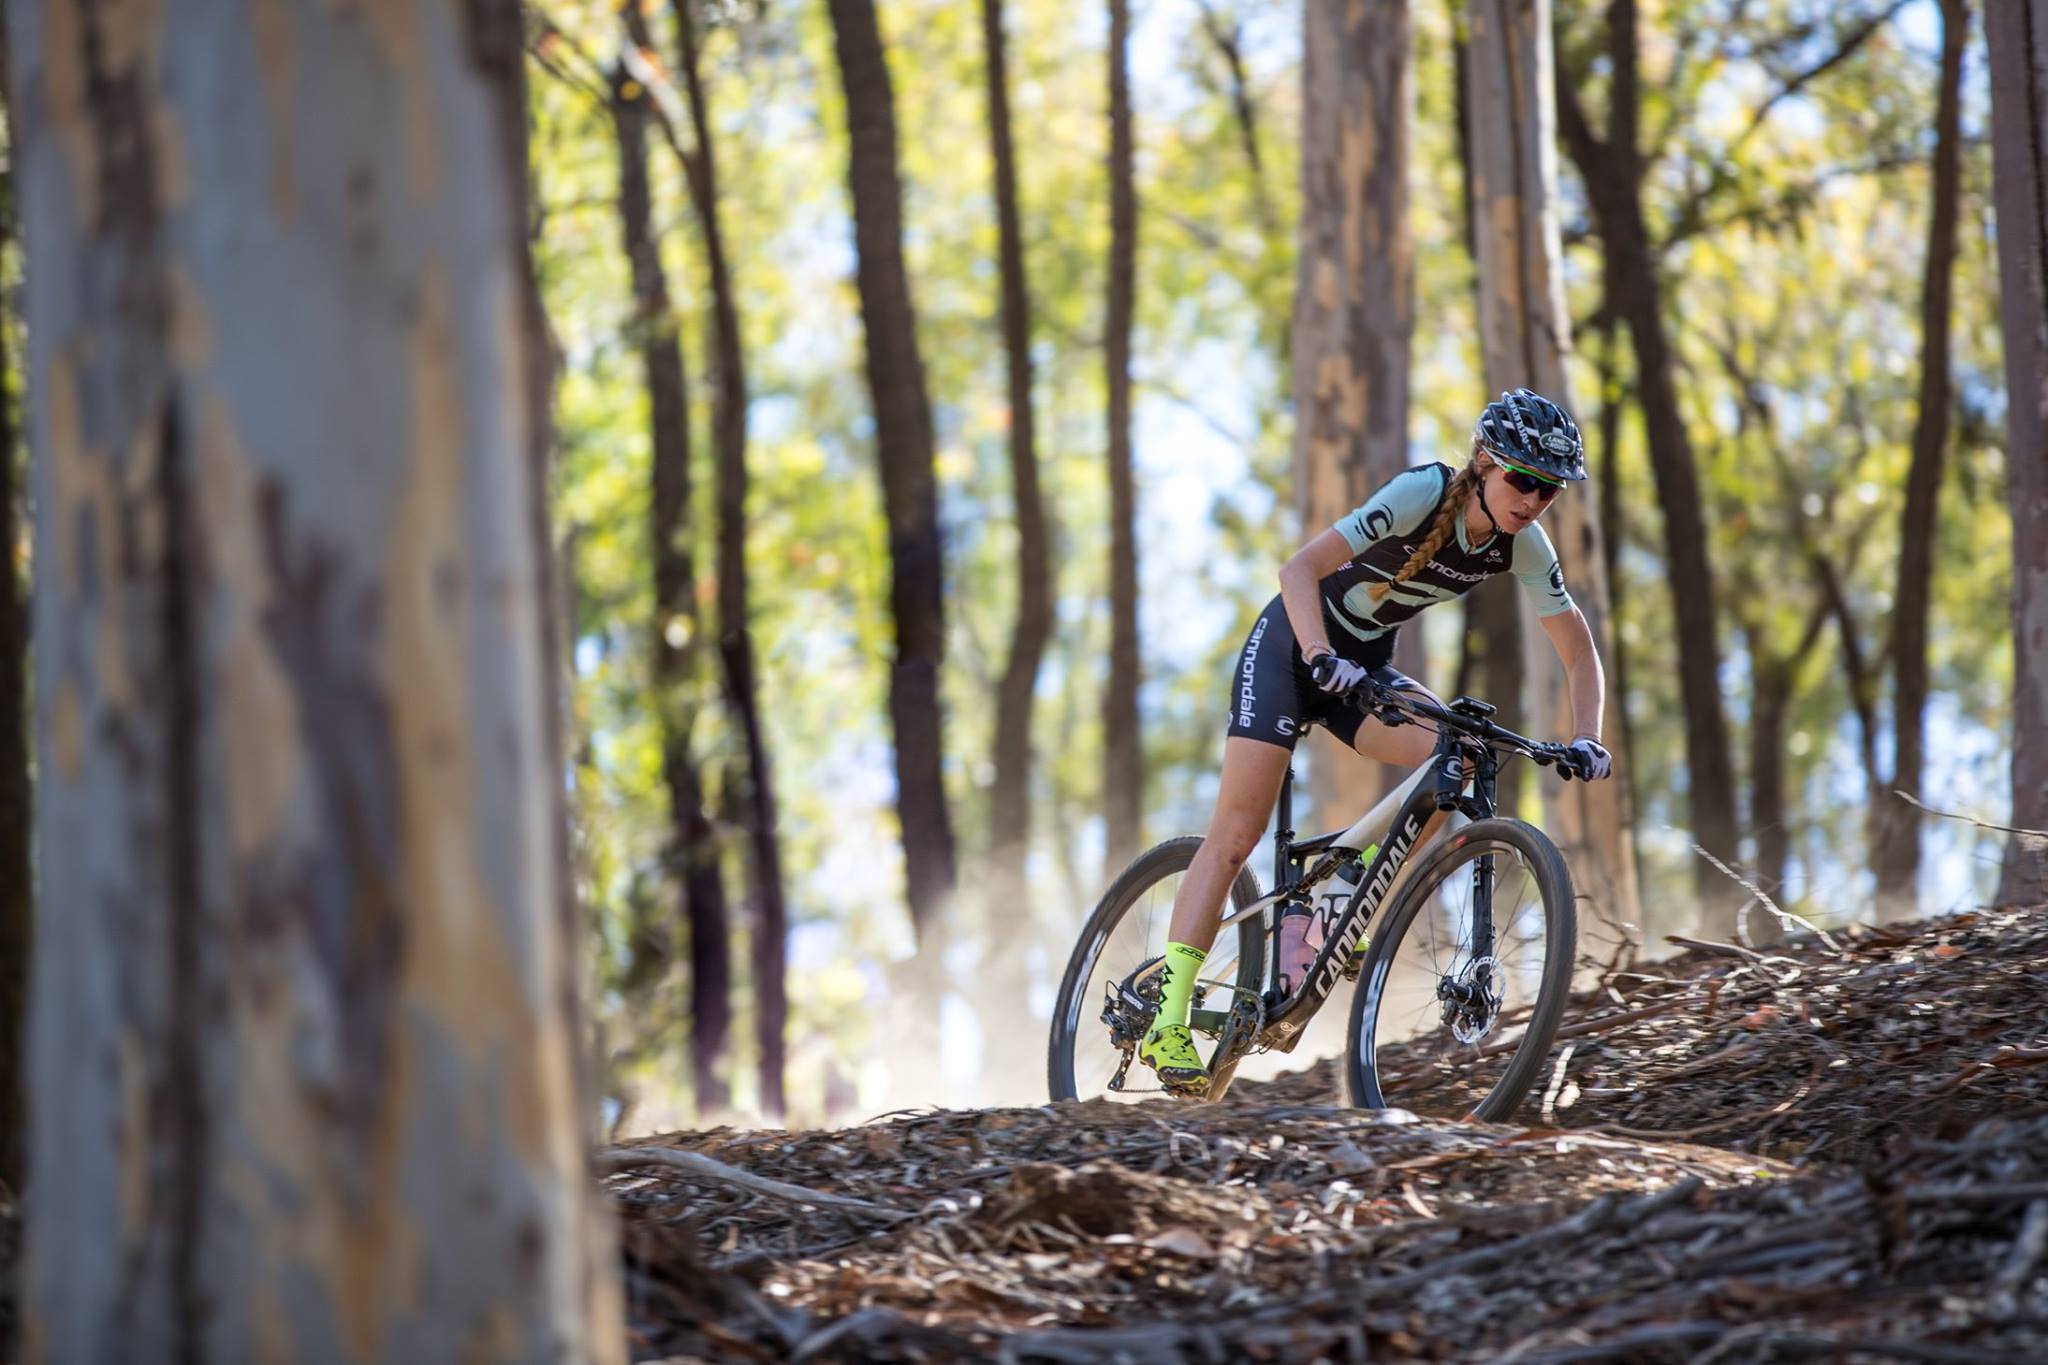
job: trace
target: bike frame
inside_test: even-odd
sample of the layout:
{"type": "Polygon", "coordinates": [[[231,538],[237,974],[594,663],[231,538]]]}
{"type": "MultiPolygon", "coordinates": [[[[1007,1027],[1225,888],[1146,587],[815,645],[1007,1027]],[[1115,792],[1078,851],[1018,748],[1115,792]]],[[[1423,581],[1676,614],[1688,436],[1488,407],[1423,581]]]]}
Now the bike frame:
{"type": "MultiPolygon", "coordinates": [[[[1336,986],[1433,815],[1457,811],[1477,821],[1494,815],[1497,778],[1502,762],[1520,752],[1545,765],[1559,761],[1563,747],[1530,740],[1483,719],[1493,708],[1463,696],[1447,708],[1398,688],[1374,682],[1362,707],[1388,724],[1436,723],[1440,736],[1432,757],[1345,831],[1297,842],[1291,827],[1293,772],[1290,764],[1280,797],[1275,842],[1275,889],[1223,921],[1225,927],[1261,913],[1271,934],[1274,908],[1339,871],[1375,842],[1381,845],[1343,909],[1329,925],[1323,945],[1308,970],[1305,987],[1267,1014],[1257,1042],[1271,1049],[1290,1050],[1336,986]]],[[[1482,859],[1475,872],[1481,881],[1474,895],[1473,959],[1489,956],[1492,950],[1490,859],[1482,859]]],[[[1219,1034],[1227,1028],[1231,1010],[1193,1010],[1190,1024],[1219,1034]]]]}

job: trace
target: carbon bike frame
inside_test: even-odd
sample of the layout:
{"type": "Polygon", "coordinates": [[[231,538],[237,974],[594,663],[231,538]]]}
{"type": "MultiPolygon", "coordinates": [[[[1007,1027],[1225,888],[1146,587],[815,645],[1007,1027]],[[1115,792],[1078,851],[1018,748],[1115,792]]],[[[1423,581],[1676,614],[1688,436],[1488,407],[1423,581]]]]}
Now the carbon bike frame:
{"type": "MultiPolygon", "coordinates": [[[[1563,760],[1564,747],[1532,740],[1483,719],[1493,708],[1463,696],[1446,708],[1375,680],[1359,698],[1360,707],[1390,725],[1428,722],[1439,726],[1439,741],[1423,775],[1397,810],[1378,851],[1343,910],[1330,927],[1302,988],[1268,1013],[1255,1042],[1267,1048],[1289,1051],[1334,989],[1432,815],[1456,810],[1477,821],[1494,815],[1497,777],[1504,758],[1522,754],[1545,766],[1563,760]]],[[[1226,923],[1269,910],[1332,875],[1361,851],[1347,841],[1361,841],[1371,814],[1345,830],[1297,843],[1292,826],[1293,769],[1289,766],[1279,799],[1273,892],[1230,917],[1226,923]]],[[[1491,858],[1482,858],[1477,866],[1473,916],[1473,960],[1492,954],[1491,858]]],[[[1190,1023],[1219,1032],[1226,1030],[1232,1010],[1194,1010],[1190,1023]]]]}

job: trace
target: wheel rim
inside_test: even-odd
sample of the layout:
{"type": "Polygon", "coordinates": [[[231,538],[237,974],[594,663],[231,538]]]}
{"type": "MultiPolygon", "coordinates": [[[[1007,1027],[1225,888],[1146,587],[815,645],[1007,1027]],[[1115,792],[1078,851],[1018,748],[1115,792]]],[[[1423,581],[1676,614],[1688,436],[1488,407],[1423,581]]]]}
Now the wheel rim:
{"type": "Polygon", "coordinates": [[[1375,958],[1365,983],[1359,1047],[1369,1062],[1367,1080],[1376,1084],[1378,1105],[1455,1118],[1477,1111],[1508,1077],[1537,1006],[1553,949],[1553,925],[1536,867],[1517,847],[1488,839],[1461,848],[1401,930],[1399,942],[1375,958]],[[1471,945],[1478,870],[1491,863],[1494,943],[1483,972],[1471,945]]]}
{"type": "MultiPolygon", "coordinates": [[[[1120,1092],[1109,1088],[1124,1057],[1116,1039],[1118,1028],[1102,1018],[1110,992],[1141,972],[1138,989],[1142,997],[1157,1004],[1157,963],[1165,949],[1174,897],[1186,873],[1183,868],[1156,879],[1128,903],[1111,925],[1094,933],[1082,946],[1082,963],[1076,991],[1063,1003],[1070,1078],[1075,1099],[1105,1098],[1121,1102],[1136,1102],[1164,1095],[1153,1072],[1132,1056],[1120,1092]]],[[[1238,971],[1238,932],[1228,928],[1219,935],[1200,971],[1195,994],[1195,1009],[1227,1010],[1238,971]]],[[[1213,1063],[1214,1038],[1197,1031],[1196,1044],[1213,1063]]],[[[1128,1030],[1136,1028],[1136,1015],[1125,1009],[1119,1023],[1128,1030]]]]}

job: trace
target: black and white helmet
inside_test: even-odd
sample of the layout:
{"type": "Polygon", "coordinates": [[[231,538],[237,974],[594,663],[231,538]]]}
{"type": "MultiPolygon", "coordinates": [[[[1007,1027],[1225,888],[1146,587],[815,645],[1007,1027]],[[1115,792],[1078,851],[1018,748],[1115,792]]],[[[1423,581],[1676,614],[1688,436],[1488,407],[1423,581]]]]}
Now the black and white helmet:
{"type": "Polygon", "coordinates": [[[1509,461],[1542,476],[1559,481],[1581,481],[1585,479],[1583,438],[1576,423],[1559,405],[1527,388],[1516,388],[1486,406],[1474,427],[1474,437],[1480,444],[1509,461]]]}

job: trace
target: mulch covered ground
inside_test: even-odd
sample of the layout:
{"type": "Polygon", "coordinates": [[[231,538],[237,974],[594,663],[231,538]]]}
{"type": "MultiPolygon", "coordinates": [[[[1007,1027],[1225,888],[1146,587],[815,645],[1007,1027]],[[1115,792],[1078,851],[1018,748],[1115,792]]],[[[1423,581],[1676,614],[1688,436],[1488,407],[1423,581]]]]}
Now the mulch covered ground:
{"type": "Polygon", "coordinates": [[[1522,1361],[2048,1361],[2048,971],[2048,912],[1978,914],[1761,950],[1701,945],[1663,962],[1619,968],[1573,1009],[1544,1084],[1516,1126],[1335,1109],[1328,1075],[1312,1072],[1238,1090],[1229,1102],[905,1114],[841,1132],[680,1134],[606,1155],[607,1182],[622,1220],[634,1351],[643,1359],[946,1360],[1496,1359],[1522,1361]]]}

